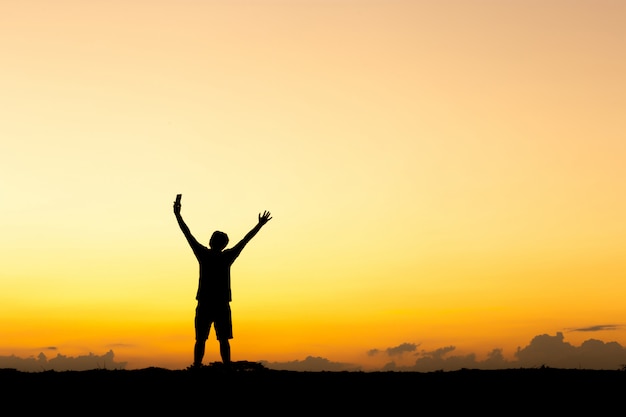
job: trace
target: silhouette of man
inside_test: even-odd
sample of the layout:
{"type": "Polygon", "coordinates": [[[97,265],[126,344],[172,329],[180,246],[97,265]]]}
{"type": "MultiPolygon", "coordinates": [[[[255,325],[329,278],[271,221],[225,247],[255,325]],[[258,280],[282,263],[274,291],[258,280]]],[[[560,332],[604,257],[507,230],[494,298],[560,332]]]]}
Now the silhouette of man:
{"type": "Polygon", "coordinates": [[[233,339],[230,300],[231,302],[230,270],[233,263],[247,244],[272,217],[270,212],[266,211],[258,215],[258,222],[233,248],[225,249],[229,241],[228,235],[220,231],[215,231],[209,241],[209,248],[199,243],[194,237],[182,217],[180,199],[178,195],[174,205],[174,213],[180,227],[199,263],[199,282],[196,297],[197,303],[195,315],[195,339],[193,367],[201,367],[205,351],[205,346],[212,325],[214,326],[216,337],[219,342],[222,361],[225,365],[229,365],[231,360],[229,339],[233,339]]]}

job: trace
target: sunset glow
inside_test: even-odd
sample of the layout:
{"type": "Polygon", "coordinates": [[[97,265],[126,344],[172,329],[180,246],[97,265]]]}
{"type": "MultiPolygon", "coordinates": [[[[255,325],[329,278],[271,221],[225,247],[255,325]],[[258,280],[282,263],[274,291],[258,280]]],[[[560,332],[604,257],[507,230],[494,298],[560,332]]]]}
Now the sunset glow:
{"type": "MultiPolygon", "coordinates": [[[[0,357],[30,358],[115,353],[115,361],[134,369],[152,366],[176,369],[191,365],[198,265],[171,212],[175,194],[182,193],[182,214],[195,237],[205,245],[214,229],[227,232],[233,245],[256,223],[258,213],[269,210],[274,217],[249,244],[232,268],[233,359],[282,364],[316,357],[366,370],[413,365],[422,354],[453,346],[452,355],[472,355],[481,362],[496,348],[510,361],[537,336],[563,334],[565,342],[578,346],[590,339],[626,346],[626,198],[626,1],[464,1],[239,0],[231,1],[25,1],[5,3],[0,14],[1,206],[0,357]]],[[[220,360],[213,329],[208,340],[205,362],[220,360]]],[[[623,347],[614,366],[626,363],[623,347]]]]}

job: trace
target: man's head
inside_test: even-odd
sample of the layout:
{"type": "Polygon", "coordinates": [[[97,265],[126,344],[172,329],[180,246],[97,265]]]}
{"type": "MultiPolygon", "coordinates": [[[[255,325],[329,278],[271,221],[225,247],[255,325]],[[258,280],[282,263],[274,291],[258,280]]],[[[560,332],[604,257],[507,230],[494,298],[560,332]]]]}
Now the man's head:
{"type": "Polygon", "coordinates": [[[219,231],[215,231],[212,235],[209,242],[210,248],[216,250],[220,251],[224,249],[227,245],[229,241],[229,239],[226,233],[219,231]]]}

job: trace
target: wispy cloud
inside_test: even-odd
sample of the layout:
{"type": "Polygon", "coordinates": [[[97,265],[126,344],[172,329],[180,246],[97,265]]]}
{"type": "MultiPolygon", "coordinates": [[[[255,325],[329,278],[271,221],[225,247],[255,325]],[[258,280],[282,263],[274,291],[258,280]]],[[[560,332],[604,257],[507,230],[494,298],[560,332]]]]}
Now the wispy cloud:
{"type": "Polygon", "coordinates": [[[111,348],[131,348],[135,346],[136,345],[124,343],[111,343],[113,344],[106,345],[106,347],[111,348]]]}
{"type": "Polygon", "coordinates": [[[586,332],[607,331],[618,330],[623,326],[612,324],[605,324],[603,325],[597,325],[585,327],[569,329],[569,331],[578,332],[586,332]]]}

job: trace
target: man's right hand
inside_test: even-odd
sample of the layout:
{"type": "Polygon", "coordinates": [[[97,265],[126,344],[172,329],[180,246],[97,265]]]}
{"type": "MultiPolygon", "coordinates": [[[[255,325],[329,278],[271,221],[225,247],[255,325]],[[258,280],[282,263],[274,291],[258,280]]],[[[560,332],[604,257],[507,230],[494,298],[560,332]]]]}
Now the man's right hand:
{"type": "Polygon", "coordinates": [[[264,211],[263,214],[259,214],[258,218],[258,222],[260,225],[264,225],[272,218],[270,212],[268,211],[264,211]]]}

